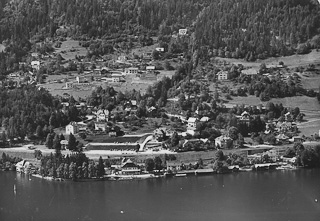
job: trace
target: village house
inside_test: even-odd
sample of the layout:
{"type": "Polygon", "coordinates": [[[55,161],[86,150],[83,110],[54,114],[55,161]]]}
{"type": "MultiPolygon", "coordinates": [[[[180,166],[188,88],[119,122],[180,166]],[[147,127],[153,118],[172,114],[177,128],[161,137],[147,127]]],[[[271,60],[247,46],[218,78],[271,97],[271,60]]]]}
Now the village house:
{"type": "Polygon", "coordinates": [[[282,133],[280,134],[279,134],[275,137],[278,142],[287,142],[289,139],[289,137],[282,133]]]}
{"type": "Polygon", "coordinates": [[[174,162],[176,161],[170,162],[172,161],[167,161],[166,163],[166,167],[167,171],[171,171],[173,172],[180,171],[181,169],[181,163],[179,162],[174,162]]]}
{"type": "Polygon", "coordinates": [[[238,117],[239,121],[242,123],[244,123],[248,125],[250,124],[250,118],[251,118],[250,114],[246,111],[245,111],[239,116],[238,117]]]}
{"type": "Polygon", "coordinates": [[[68,146],[68,141],[66,140],[62,140],[60,141],[61,147],[62,150],[66,150],[68,146]]]}
{"type": "Polygon", "coordinates": [[[124,63],[127,62],[127,57],[122,55],[123,56],[119,56],[116,62],[124,63]]]}
{"type": "Polygon", "coordinates": [[[143,60],[147,61],[151,61],[152,59],[152,52],[146,52],[144,53],[143,54],[143,60]]]}
{"type": "Polygon", "coordinates": [[[131,67],[129,68],[125,68],[124,74],[128,75],[129,74],[133,74],[134,75],[138,74],[139,70],[139,69],[135,67],[131,67]]]}
{"type": "Polygon", "coordinates": [[[117,136],[117,132],[114,130],[110,130],[112,131],[109,131],[108,135],[111,137],[116,137],[117,136]]]}
{"type": "Polygon", "coordinates": [[[122,162],[121,167],[121,171],[123,175],[137,175],[141,174],[141,170],[138,165],[132,162],[132,160],[128,159],[124,159],[122,162]]]}
{"type": "Polygon", "coordinates": [[[217,79],[220,80],[228,80],[229,75],[227,71],[221,71],[217,73],[217,79]]]}
{"type": "Polygon", "coordinates": [[[205,116],[201,118],[200,121],[201,122],[207,122],[211,119],[210,118],[205,116]]]}
{"type": "Polygon", "coordinates": [[[104,122],[109,120],[109,116],[110,114],[108,110],[106,110],[100,109],[102,110],[98,110],[96,113],[97,121],[100,122],[104,122]]]}
{"type": "Polygon", "coordinates": [[[74,134],[78,133],[79,129],[77,123],[75,122],[70,122],[66,127],[66,134],[69,135],[72,133],[73,134],[74,134]]]}
{"type": "Polygon", "coordinates": [[[106,123],[100,122],[95,122],[94,124],[96,132],[97,131],[101,131],[105,132],[106,131],[108,127],[106,123]]]}
{"type": "Polygon", "coordinates": [[[290,122],[293,120],[292,116],[290,112],[288,112],[284,115],[285,117],[285,121],[290,122]]]}
{"type": "Polygon", "coordinates": [[[233,144],[233,140],[228,136],[222,135],[221,136],[216,138],[215,141],[215,147],[219,148],[217,147],[219,147],[223,149],[225,148],[227,149],[232,148],[233,144]]]}
{"type": "Polygon", "coordinates": [[[193,117],[190,117],[187,122],[187,125],[188,129],[192,129],[195,130],[198,122],[198,119],[193,117]]]}
{"type": "Polygon", "coordinates": [[[160,128],[158,128],[153,131],[153,135],[154,139],[160,141],[158,140],[162,140],[165,137],[169,137],[169,138],[173,136],[171,135],[173,135],[175,131],[170,129],[168,129],[164,127],[160,128]]]}
{"type": "Polygon", "coordinates": [[[157,47],[155,50],[159,52],[164,52],[165,51],[163,47],[157,47]]]}
{"type": "Polygon", "coordinates": [[[65,85],[66,90],[67,89],[72,88],[74,87],[74,83],[72,82],[66,82],[65,85]]]}
{"type": "Polygon", "coordinates": [[[186,138],[182,144],[183,148],[188,144],[193,144],[193,145],[197,144],[202,143],[204,144],[208,142],[208,139],[191,139],[187,140],[186,138]]]}
{"type": "Polygon", "coordinates": [[[31,61],[31,67],[36,70],[39,70],[40,68],[40,61],[31,61]]]}
{"type": "Polygon", "coordinates": [[[155,73],[156,68],[154,67],[156,66],[147,66],[146,68],[146,72],[149,73],[155,73]]]}
{"type": "Polygon", "coordinates": [[[76,77],[76,81],[79,85],[80,83],[84,83],[88,82],[87,78],[86,78],[82,76],[78,76],[76,77]]]}
{"type": "Polygon", "coordinates": [[[304,139],[300,136],[295,136],[290,139],[288,140],[294,143],[300,143],[304,142],[304,139]]]}
{"type": "Polygon", "coordinates": [[[31,52],[31,57],[36,58],[40,57],[39,56],[39,53],[35,52],[33,52],[32,54],[31,52]]]}
{"type": "Polygon", "coordinates": [[[112,73],[111,76],[112,82],[116,83],[121,81],[122,79],[122,75],[117,73],[112,73]]]}

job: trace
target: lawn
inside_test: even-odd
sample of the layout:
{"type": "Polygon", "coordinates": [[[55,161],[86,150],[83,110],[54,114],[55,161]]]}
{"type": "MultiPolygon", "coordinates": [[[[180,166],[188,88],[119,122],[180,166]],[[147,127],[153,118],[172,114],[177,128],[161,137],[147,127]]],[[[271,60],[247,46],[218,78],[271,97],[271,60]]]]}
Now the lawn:
{"type": "Polygon", "coordinates": [[[55,49],[57,53],[60,53],[63,58],[67,60],[71,60],[75,59],[75,56],[86,56],[87,52],[87,49],[79,45],[79,41],[73,40],[72,41],[69,37],[67,40],[62,42],[61,47],[55,49]]]}
{"type": "Polygon", "coordinates": [[[263,60],[258,60],[254,62],[248,62],[242,59],[218,58],[220,60],[224,60],[230,63],[237,64],[235,65],[241,64],[245,66],[246,67],[252,67],[256,69],[258,69],[261,63],[270,64],[275,64],[273,65],[279,64],[280,61],[283,61],[285,65],[291,68],[302,66],[305,66],[311,64],[320,64],[320,52],[315,51],[314,49],[311,53],[303,55],[295,55],[284,57],[274,57],[263,60]]]}
{"type": "Polygon", "coordinates": [[[303,88],[310,90],[312,89],[319,92],[320,82],[320,71],[319,74],[304,74],[300,75],[301,79],[301,83],[303,88]]]}

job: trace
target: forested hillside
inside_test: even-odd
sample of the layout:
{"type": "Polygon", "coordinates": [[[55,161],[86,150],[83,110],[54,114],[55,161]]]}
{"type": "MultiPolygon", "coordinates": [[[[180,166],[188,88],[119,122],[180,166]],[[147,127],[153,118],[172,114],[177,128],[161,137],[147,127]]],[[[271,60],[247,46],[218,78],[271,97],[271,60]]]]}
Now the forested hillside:
{"type": "Polygon", "coordinates": [[[173,26],[177,28],[188,26],[196,17],[201,10],[208,4],[209,0],[111,0],[22,0],[0,0],[1,21],[0,26],[0,40],[15,38],[31,37],[36,34],[42,34],[46,36],[53,36],[59,26],[64,25],[71,26],[71,34],[75,35],[80,34],[85,34],[91,37],[100,37],[114,33],[122,33],[131,34],[145,29],[150,30],[157,30],[161,26],[165,28],[173,26]]]}
{"type": "MultiPolygon", "coordinates": [[[[76,120],[78,116],[78,112],[74,105],[68,108],[62,108],[59,100],[55,98],[47,91],[43,89],[40,90],[33,86],[25,86],[22,88],[17,88],[10,90],[5,89],[4,87],[0,87],[0,119],[2,119],[2,125],[7,132],[6,136],[9,138],[20,137],[24,138],[24,136],[33,137],[36,133],[38,137],[45,137],[53,128],[65,125],[72,120],[76,120]]],[[[1,141],[6,139],[0,138],[1,141]]]]}
{"type": "Polygon", "coordinates": [[[316,48],[320,46],[320,13],[320,7],[318,2],[314,0],[163,0],[10,0],[0,0],[0,40],[6,47],[6,55],[0,54],[0,73],[13,68],[13,64],[19,62],[24,55],[31,50],[33,44],[42,41],[47,37],[67,36],[77,39],[86,41],[100,39],[99,55],[112,53],[116,47],[125,50],[130,50],[133,45],[132,41],[139,39],[139,43],[150,40],[150,36],[157,36],[160,44],[170,53],[185,53],[187,59],[192,58],[196,65],[199,58],[208,58],[214,56],[241,58],[249,60],[261,59],[272,56],[289,55],[295,53],[306,53],[312,48],[316,48]],[[171,37],[181,28],[188,28],[188,36],[182,40],[171,37]]]}
{"type": "Polygon", "coordinates": [[[319,37],[308,43],[309,45],[300,45],[320,33],[320,16],[319,5],[316,1],[306,0],[232,0],[215,0],[198,16],[195,26],[195,35],[194,44],[195,48],[200,50],[199,52],[203,54],[208,53],[208,49],[214,49],[210,51],[215,56],[239,58],[245,58],[248,60],[254,60],[257,58],[264,58],[278,55],[283,56],[292,54],[297,50],[298,53],[306,53],[311,47],[319,47],[319,37]]]}

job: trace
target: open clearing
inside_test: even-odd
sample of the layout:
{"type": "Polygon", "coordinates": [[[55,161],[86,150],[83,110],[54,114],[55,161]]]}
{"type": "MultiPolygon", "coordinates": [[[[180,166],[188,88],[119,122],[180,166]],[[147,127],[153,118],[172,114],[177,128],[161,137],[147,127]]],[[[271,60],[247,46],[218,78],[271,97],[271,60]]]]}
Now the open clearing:
{"type": "Polygon", "coordinates": [[[87,49],[79,45],[79,41],[73,40],[72,40],[68,38],[66,41],[63,41],[60,48],[55,48],[55,50],[58,54],[59,52],[63,58],[67,60],[71,60],[75,59],[75,56],[86,56],[87,52],[87,49]]]}
{"type": "Polygon", "coordinates": [[[1,44],[0,45],[0,52],[3,52],[5,50],[5,46],[1,44]]]}
{"type": "Polygon", "coordinates": [[[289,68],[293,68],[301,66],[305,66],[311,64],[320,65],[320,53],[315,50],[314,50],[308,54],[302,55],[295,55],[283,57],[276,57],[270,58],[263,60],[258,60],[254,62],[248,62],[242,59],[219,58],[216,59],[226,61],[230,63],[237,64],[235,65],[241,64],[246,67],[251,67],[255,69],[259,69],[260,64],[263,63],[268,64],[272,64],[274,65],[279,64],[280,61],[283,61],[285,65],[289,67],[289,68]]]}

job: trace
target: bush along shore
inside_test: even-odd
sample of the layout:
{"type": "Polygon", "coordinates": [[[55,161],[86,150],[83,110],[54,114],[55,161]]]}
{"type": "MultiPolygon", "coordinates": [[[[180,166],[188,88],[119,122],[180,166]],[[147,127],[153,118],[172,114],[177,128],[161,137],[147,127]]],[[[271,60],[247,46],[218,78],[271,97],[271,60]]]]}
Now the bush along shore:
{"type": "Polygon", "coordinates": [[[16,163],[17,163],[22,160],[21,158],[17,157],[12,157],[4,153],[3,153],[1,158],[0,161],[0,169],[4,171],[15,171],[16,169],[16,165],[15,167],[16,163]]]}

